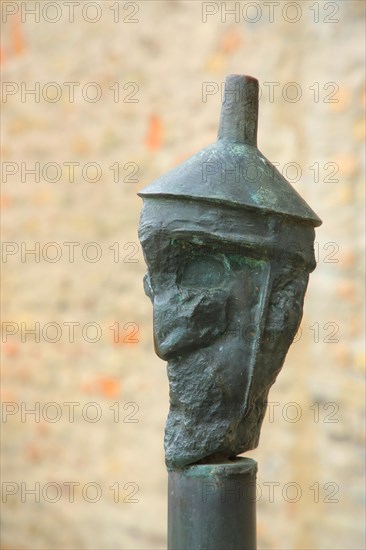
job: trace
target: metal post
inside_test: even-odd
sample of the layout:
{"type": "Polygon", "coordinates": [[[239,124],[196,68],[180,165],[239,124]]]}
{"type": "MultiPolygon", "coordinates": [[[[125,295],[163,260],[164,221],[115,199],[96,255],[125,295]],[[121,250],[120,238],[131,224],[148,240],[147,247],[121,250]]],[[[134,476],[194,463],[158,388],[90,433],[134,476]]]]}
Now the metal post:
{"type": "Polygon", "coordinates": [[[168,486],[168,550],[256,550],[256,481],[257,463],[249,458],[238,458],[232,461],[228,460],[221,463],[201,464],[193,465],[182,469],[169,471],[168,486]]]}

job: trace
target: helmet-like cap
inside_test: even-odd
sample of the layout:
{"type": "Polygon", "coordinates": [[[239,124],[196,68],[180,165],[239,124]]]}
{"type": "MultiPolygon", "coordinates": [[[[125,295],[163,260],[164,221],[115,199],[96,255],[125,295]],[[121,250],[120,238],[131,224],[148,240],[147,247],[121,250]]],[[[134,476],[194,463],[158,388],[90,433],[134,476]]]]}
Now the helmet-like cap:
{"type": "Polygon", "coordinates": [[[264,156],[257,148],[258,102],[258,81],[251,76],[229,75],[226,80],[217,142],[209,146],[153,182],[138,193],[144,200],[145,205],[141,223],[140,233],[143,239],[146,228],[158,222],[172,233],[185,231],[199,235],[203,233],[225,241],[246,242],[255,246],[269,245],[284,249],[291,243],[301,242],[301,257],[308,264],[314,264],[313,253],[314,228],[322,223],[320,219],[282,175],[264,156]],[[304,231],[310,238],[306,238],[304,243],[304,231]]]}

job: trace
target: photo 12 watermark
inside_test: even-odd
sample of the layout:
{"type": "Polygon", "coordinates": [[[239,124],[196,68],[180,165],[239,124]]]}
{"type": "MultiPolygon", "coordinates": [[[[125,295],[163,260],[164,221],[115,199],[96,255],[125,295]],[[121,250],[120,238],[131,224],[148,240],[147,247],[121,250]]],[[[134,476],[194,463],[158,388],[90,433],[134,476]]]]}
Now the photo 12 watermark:
{"type": "Polygon", "coordinates": [[[37,183],[44,182],[52,184],[59,183],[74,183],[78,185],[84,182],[92,184],[99,183],[102,179],[105,181],[113,181],[113,183],[125,183],[130,184],[139,182],[138,174],[140,169],[139,165],[133,161],[128,161],[123,163],[116,161],[105,166],[98,162],[92,161],[83,163],[73,160],[61,162],[49,161],[45,163],[41,163],[37,161],[33,163],[27,162],[3,161],[1,164],[1,173],[2,183],[6,184],[27,183],[37,183]]]}
{"type": "Polygon", "coordinates": [[[28,0],[26,1],[5,1],[1,2],[1,23],[6,23],[14,17],[19,17],[22,23],[43,23],[54,24],[59,22],[70,24],[84,22],[93,25],[102,20],[112,21],[119,24],[136,24],[140,22],[142,2],[118,0],[114,2],[109,2],[108,0],[96,1],[87,1],[83,0],[79,1],[36,1],[28,0]]]}
{"type": "Polygon", "coordinates": [[[309,21],[313,23],[319,23],[336,24],[340,22],[340,3],[335,1],[331,2],[319,1],[314,2],[276,1],[263,1],[259,2],[251,1],[233,1],[229,2],[211,1],[202,2],[201,17],[203,23],[208,23],[213,20],[218,21],[224,24],[241,23],[257,24],[261,22],[273,24],[277,22],[284,22],[290,24],[309,21]]]}
{"type": "Polygon", "coordinates": [[[106,406],[105,403],[101,403],[94,401],[85,403],[81,403],[76,401],[66,401],[60,402],[52,401],[44,403],[36,402],[25,402],[3,401],[1,404],[1,423],[7,423],[16,420],[23,424],[28,423],[38,423],[42,422],[52,424],[60,422],[66,422],[72,424],[76,422],[83,422],[95,424],[104,420],[116,423],[131,424],[136,424],[140,422],[139,415],[140,408],[136,402],[127,402],[123,403],[116,401],[111,405],[106,406]]]}
{"type": "Polygon", "coordinates": [[[233,480],[223,480],[218,488],[217,483],[209,481],[202,482],[201,494],[202,502],[210,506],[210,501],[216,501],[218,494],[222,503],[234,503],[238,504],[246,502],[257,502],[263,500],[270,503],[283,502],[292,503],[296,503],[305,497],[308,502],[310,497],[314,503],[336,504],[340,502],[339,497],[340,486],[335,482],[331,481],[322,483],[315,481],[310,485],[305,486],[295,481],[291,481],[284,483],[276,481],[251,482],[245,485],[233,480]]]}
{"type": "Polygon", "coordinates": [[[302,167],[298,161],[289,161],[284,164],[274,161],[266,163],[266,171],[263,170],[263,166],[258,166],[258,161],[249,161],[245,160],[229,163],[221,160],[203,161],[201,170],[202,178],[202,183],[210,182],[211,177],[217,179],[223,184],[229,181],[238,183],[242,181],[251,185],[252,189],[259,188],[260,186],[273,184],[276,178],[280,174],[293,185],[297,183],[319,183],[330,184],[339,183],[339,178],[335,177],[339,171],[339,165],[334,162],[326,162],[320,163],[316,161],[302,167]]]}
{"type": "Polygon", "coordinates": [[[8,481],[1,482],[2,503],[18,501],[24,504],[29,503],[41,503],[54,504],[61,501],[66,502],[71,504],[83,502],[90,504],[94,504],[101,501],[104,498],[115,503],[126,504],[135,504],[139,503],[138,494],[140,490],[140,486],[136,482],[132,481],[123,482],[119,481],[115,481],[106,487],[101,483],[94,481],[83,483],[76,481],[49,481],[45,483],[24,481],[20,482],[8,481]]]}
{"type": "MultiPolygon", "coordinates": [[[[259,100],[273,103],[276,101],[283,101],[292,104],[296,104],[302,100],[311,101],[315,103],[323,103],[328,104],[339,103],[339,96],[340,86],[338,82],[330,81],[320,83],[318,81],[307,83],[293,81],[282,83],[278,81],[266,81],[259,84],[259,100]]],[[[207,103],[210,98],[219,94],[223,102],[227,98],[234,102],[241,103],[243,99],[243,91],[238,81],[232,89],[226,82],[206,81],[201,83],[201,98],[203,103],[207,103]]]]}
{"type": "Polygon", "coordinates": [[[79,104],[83,102],[90,104],[94,104],[109,98],[115,103],[139,103],[140,99],[140,85],[136,82],[132,81],[128,82],[114,82],[108,86],[102,85],[97,82],[81,82],[75,81],[59,82],[53,81],[47,82],[33,81],[35,82],[25,81],[18,82],[14,81],[2,81],[1,86],[1,102],[5,103],[17,101],[21,103],[44,103],[55,104],[60,102],[74,104],[79,104]]]}
{"type": "Polygon", "coordinates": [[[131,321],[122,323],[118,321],[113,322],[108,328],[108,333],[98,322],[90,321],[86,323],[81,323],[78,321],[64,321],[60,323],[53,321],[42,323],[38,321],[32,323],[26,322],[3,321],[1,324],[1,339],[3,343],[16,339],[23,343],[49,343],[53,344],[61,341],[67,343],[72,344],[78,341],[83,341],[90,344],[94,344],[99,342],[105,337],[116,344],[138,344],[140,328],[137,322],[131,321]]]}
{"type": "Polygon", "coordinates": [[[90,264],[94,264],[108,259],[114,263],[122,263],[135,264],[139,262],[140,247],[138,243],[134,242],[121,243],[117,241],[113,243],[99,243],[95,241],[83,243],[75,241],[63,242],[58,242],[54,241],[42,243],[38,241],[32,242],[27,242],[3,241],[1,244],[1,263],[4,263],[16,261],[22,263],[39,263],[44,262],[52,264],[62,262],[73,264],[77,261],[82,261],[90,264]]]}

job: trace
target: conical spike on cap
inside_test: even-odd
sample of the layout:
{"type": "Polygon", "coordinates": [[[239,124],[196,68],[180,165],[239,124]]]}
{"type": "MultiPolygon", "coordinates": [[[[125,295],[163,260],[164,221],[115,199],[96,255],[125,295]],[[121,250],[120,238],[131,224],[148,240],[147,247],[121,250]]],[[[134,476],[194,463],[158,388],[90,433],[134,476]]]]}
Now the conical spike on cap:
{"type": "Polygon", "coordinates": [[[256,147],[258,112],[258,81],[253,77],[242,75],[229,75],[226,80],[224,98],[222,106],[217,142],[205,148],[189,159],[150,184],[137,194],[144,199],[173,198],[181,200],[194,200],[199,202],[220,204],[234,208],[255,210],[299,220],[313,226],[318,226],[322,223],[320,219],[281,174],[256,147]]]}
{"type": "Polygon", "coordinates": [[[218,135],[218,140],[224,140],[256,146],[257,142],[258,110],[258,101],[259,87],[257,79],[249,76],[233,75],[229,75],[226,79],[218,135]]]}

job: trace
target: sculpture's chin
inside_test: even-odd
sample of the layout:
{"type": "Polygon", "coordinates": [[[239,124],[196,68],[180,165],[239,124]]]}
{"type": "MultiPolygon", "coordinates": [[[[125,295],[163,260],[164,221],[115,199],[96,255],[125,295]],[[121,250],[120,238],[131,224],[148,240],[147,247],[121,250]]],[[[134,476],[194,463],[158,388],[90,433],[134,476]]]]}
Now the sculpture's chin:
{"type": "MultiPolygon", "coordinates": [[[[166,463],[168,468],[180,468],[216,456],[229,459],[258,446],[261,424],[266,411],[268,390],[249,403],[245,399],[248,381],[242,376],[230,382],[230,377],[226,376],[229,363],[233,367],[233,342],[226,342],[231,349],[231,355],[225,354],[224,348],[220,361],[216,345],[206,348],[205,353],[201,350],[167,365],[170,384],[170,408],[165,431],[165,447],[166,463]],[[215,357],[216,361],[211,360],[215,357]]],[[[237,364],[242,364],[236,356],[237,364]]]]}
{"type": "Polygon", "coordinates": [[[229,418],[224,421],[220,419],[209,422],[193,422],[191,416],[171,411],[168,417],[165,438],[165,447],[166,463],[169,468],[179,468],[215,457],[219,457],[223,460],[233,458],[239,454],[257,447],[259,440],[261,424],[266,411],[266,404],[261,407],[251,407],[245,418],[238,422],[237,418],[229,418]]]}

